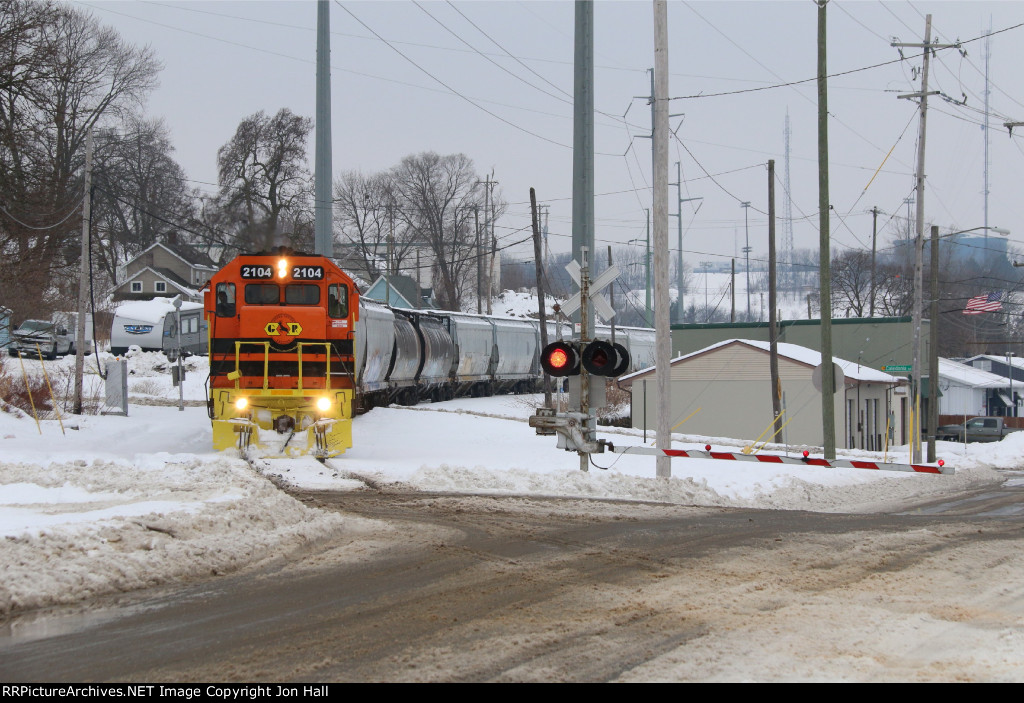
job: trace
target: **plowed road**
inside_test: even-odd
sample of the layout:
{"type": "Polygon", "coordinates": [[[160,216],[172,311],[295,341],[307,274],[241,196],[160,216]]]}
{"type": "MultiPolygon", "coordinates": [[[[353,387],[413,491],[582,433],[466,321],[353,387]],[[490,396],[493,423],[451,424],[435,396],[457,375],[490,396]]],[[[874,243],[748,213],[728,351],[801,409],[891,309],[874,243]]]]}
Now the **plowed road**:
{"type": "Polygon", "coordinates": [[[503,497],[466,497],[368,492],[302,495],[303,500],[351,515],[346,533],[287,563],[125,600],[91,604],[91,611],[24,619],[0,638],[0,681],[248,682],[407,681],[483,682],[568,681],[1024,681],[1024,500],[1019,487],[970,496],[900,514],[860,515],[684,507],[630,503],[503,497]]]}

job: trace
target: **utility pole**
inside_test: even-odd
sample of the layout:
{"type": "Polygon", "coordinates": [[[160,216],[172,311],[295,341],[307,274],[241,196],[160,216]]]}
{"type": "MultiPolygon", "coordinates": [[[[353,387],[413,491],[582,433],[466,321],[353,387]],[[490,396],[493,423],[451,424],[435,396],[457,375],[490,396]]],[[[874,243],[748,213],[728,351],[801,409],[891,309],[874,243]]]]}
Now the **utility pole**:
{"type": "Polygon", "coordinates": [[[825,459],[834,460],[836,456],[835,435],[835,409],[834,405],[835,381],[832,352],[831,307],[829,180],[828,159],[827,57],[826,46],[827,31],[826,12],[827,0],[816,0],[818,6],[817,21],[817,56],[819,213],[819,291],[820,299],[822,424],[825,459]]]}
{"type": "Polygon", "coordinates": [[[73,414],[82,414],[82,400],[85,342],[85,315],[89,284],[91,279],[90,254],[91,198],[91,186],[93,147],[93,132],[91,128],[87,133],[86,146],[86,155],[84,179],[84,197],[82,209],[82,236],[80,254],[80,274],[76,331],[75,388],[73,406],[73,414]]]}
{"type": "MultiPolygon", "coordinates": [[[[487,175],[485,182],[484,224],[484,234],[485,238],[488,228],[488,223],[489,209],[488,207],[490,195],[490,175],[487,175]]],[[[478,312],[481,312],[482,305],[479,297],[486,292],[479,287],[480,283],[478,280],[478,312]]],[[[478,244],[478,251],[477,253],[480,258],[477,264],[482,266],[484,256],[478,244]]],[[[489,291],[487,291],[488,296],[489,298],[489,291]]]]}
{"type": "Polygon", "coordinates": [[[775,227],[775,217],[774,160],[768,160],[768,235],[769,257],[769,311],[770,365],[771,392],[774,423],[773,439],[777,442],[782,429],[781,385],[779,373],[778,348],[777,290],[775,227]]]}
{"type": "Polygon", "coordinates": [[[671,459],[665,452],[671,449],[671,384],[669,380],[671,352],[671,336],[669,314],[668,272],[669,266],[668,227],[668,139],[669,101],[667,0],[654,0],[653,14],[654,24],[654,85],[653,164],[654,253],[654,278],[656,298],[655,313],[655,364],[657,377],[662,380],[658,385],[658,413],[656,447],[664,452],[656,457],[656,477],[666,479],[671,477],[671,459]]]}
{"type": "Polygon", "coordinates": [[[683,199],[681,193],[682,186],[681,171],[681,164],[677,160],[676,164],[677,170],[677,182],[671,185],[677,185],[677,220],[678,230],[677,243],[678,247],[677,268],[677,301],[675,323],[682,323],[683,313],[684,270],[682,241],[683,233],[681,207],[683,202],[687,202],[699,200],[702,201],[703,197],[698,197],[683,199]]]}
{"type": "Polygon", "coordinates": [[[704,271],[705,279],[705,322],[709,322],[709,308],[708,285],[708,273],[712,263],[708,261],[702,261],[701,266],[704,271]]]}
{"type": "Polygon", "coordinates": [[[476,275],[477,305],[477,314],[482,314],[482,302],[481,298],[482,284],[482,264],[483,256],[481,252],[479,213],[479,207],[474,204],[474,213],[476,244],[476,275]]]}
{"type": "Polygon", "coordinates": [[[929,342],[929,370],[928,433],[927,462],[936,462],[936,431],[938,424],[938,312],[938,285],[939,245],[938,226],[932,225],[931,230],[930,317],[929,342]]]}
{"type": "Polygon", "coordinates": [[[731,261],[731,276],[730,280],[731,302],[731,309],[730,322],[735,323],[736,319],[736,302],[735,289],[736,267],[736,261],[734,257],[731,261]]]}
{"type": "MultiPolygon", "coordinates": [[[[547,348],[548,342],[548,333],[546,321],[546,307],[544,290],[542,282],[543,277],[541,253],[541,236],[539,224],[535,189],[531,187],[530,192],[531,209],[536,276],[536,285],[539,303],[539,321],[541,349],[547,348]]],[[[550,378],[545,372],[542,378],[544,394],[544,408],[552,408],[552,398],[550,378]]]]}
{"type": "Polygon", "coordinates": [[[749,256],[751,249],[749,242],[749,225],[748,214],[751,203],[748,201],[743,201],[740,206],[744,208],[745,216],[746,246],[741,250],[745,253],[746,278],[747,300],[747,322],[752,320],[750,296],[750,275],[749,256]]]}
{"type": "MultiPolygon", "coordinates": [[[[494,284],[496,252],[497,254],[495,231],[496,209],[492,190],[490,201],[491,212],[490,219],[491,253],[489,261],[487,280],[487,286],[486,309],[488,315],[492,315],[492,296],[494,284]]],[[[493,171],[492,169],[491,179],[488,186],[492,189],[498,182],[493,179],[493,171]]]]}
{"type": "Polygon", "coordinates": [[[892,43],[893,48],[910,47],[922,49],[922,79],[921,92],[896,96],[901,99],[920,98],[920,119],[917,162],[916,189],[915,251],[913,328],[912,353],[913,359],[912,382],[912,410],[913,414],[911,442],[913,464],[921,461],[921,334],[923,295],[923,246],[925,162],[927,99],[929,94],[937,94],[939,91],[928,91],[929,63],[931,53],[937,48],[957,48],[960,44],[933,44],[931,40],[931,15],[927,14],[924,42],[920,44],[892,43]]]}
{"type": "Polygon", "coordinates": [[[874,316],[876,290],[876,256],[877,234],[877,218],[879,210],[877,206],[872,209],[873,219],[872,249],[871,262],[870,294],[869,301],[869,318],[874,316]]]}

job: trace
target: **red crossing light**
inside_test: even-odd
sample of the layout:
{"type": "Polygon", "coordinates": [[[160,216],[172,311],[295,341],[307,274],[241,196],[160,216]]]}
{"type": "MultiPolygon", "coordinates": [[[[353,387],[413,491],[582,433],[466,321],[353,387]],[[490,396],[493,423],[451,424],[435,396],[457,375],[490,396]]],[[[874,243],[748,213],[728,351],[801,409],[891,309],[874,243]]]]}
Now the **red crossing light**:
{"type": "Polygon", "coordinates": [[[580,374],[580,355],[577,343],[560,340],[549,344],[542,351],[540,361],[544,372],[553,377],[562,377],[580,374]]]}

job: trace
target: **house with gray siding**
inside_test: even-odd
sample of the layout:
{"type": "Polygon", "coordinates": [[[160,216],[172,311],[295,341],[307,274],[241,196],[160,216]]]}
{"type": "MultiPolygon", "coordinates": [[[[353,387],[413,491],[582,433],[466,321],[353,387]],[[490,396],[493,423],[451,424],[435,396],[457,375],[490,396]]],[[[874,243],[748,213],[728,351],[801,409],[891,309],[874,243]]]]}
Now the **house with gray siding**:
{"type": "Polygon", "coordinates": [[[198,262],[175,247],[162,243],[155,243],[125,264],[123,282],[114,289],[112,296],[114,301],[149,300],[159,297],[172,298],[180,294],[185,301],[202,302],[200,290],[218,269],[208,261],[198,262]]]}

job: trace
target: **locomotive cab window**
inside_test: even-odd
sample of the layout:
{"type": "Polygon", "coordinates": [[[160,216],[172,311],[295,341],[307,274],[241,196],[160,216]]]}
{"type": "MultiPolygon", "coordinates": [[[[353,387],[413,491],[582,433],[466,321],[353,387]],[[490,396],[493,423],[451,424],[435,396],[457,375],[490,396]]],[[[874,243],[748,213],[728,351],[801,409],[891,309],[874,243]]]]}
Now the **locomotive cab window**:
{"type": "Polygon", "coordinates": [[[236,314],[235,309],[235,284],[231,283],[218,283],[216,290],[217,299],[216,314],[219,317],[232,317],[236,314]]]}
{"type": "Polygon", "coordinates": [[[277,284],[271,283],[267,284],[257,283],[251,283],[245,285],[245,300],[246,304],[255,305],[276,305],[280,303],[280,290],[277,284]]]}
{"type": "Polygon", "coordinates": [[[320,286],[312,284],[290,284],[285,287],[285,300],[287,305],[316,305],[320,303],[320,286]]]}
{"type": "Polygon", "coordinates": [[[332,318],[346,318],[348,315],[348,292],[347,285],[341,284],[333,284],[328,287],[328,315],[332,318]]]}

